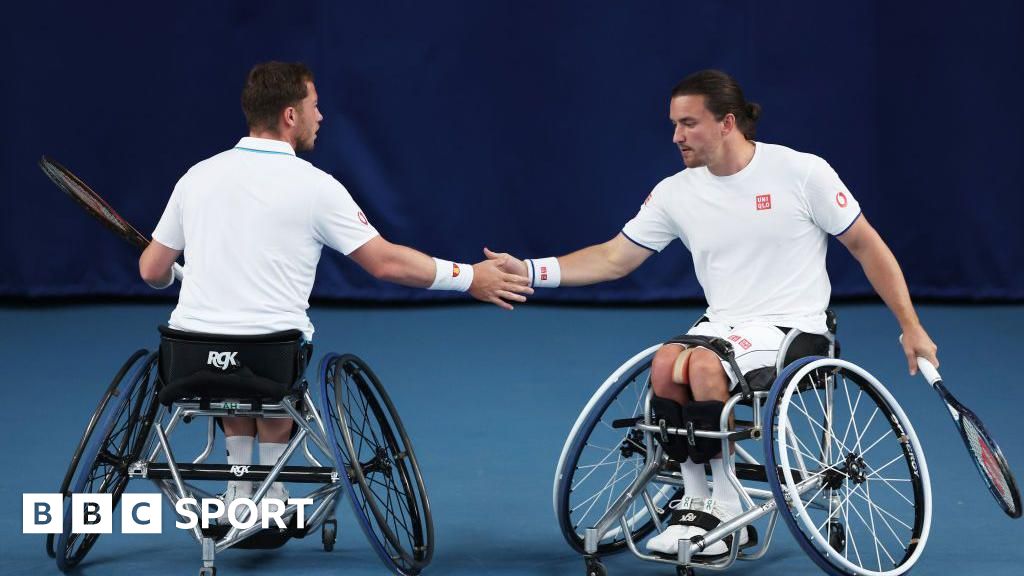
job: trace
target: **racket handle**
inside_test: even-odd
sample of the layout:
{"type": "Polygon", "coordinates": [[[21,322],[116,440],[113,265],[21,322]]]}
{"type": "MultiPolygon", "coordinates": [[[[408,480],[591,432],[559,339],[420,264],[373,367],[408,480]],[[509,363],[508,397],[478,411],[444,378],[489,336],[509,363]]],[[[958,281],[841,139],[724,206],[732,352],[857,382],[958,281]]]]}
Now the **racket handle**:
{"type": "Polygon", "coordinates": [[[176,262],[172,264],[172,272],[174,279],[180,282],[184,277],[183,267],[176,262]]]}
{"type": "Polygon", "coordinates": [[[942,379],[936,367],[928,360],[921,357],[917,357],[917,362],[920,372],[931,385],[934,385],[937,381],[941,381],[942,379]]]}

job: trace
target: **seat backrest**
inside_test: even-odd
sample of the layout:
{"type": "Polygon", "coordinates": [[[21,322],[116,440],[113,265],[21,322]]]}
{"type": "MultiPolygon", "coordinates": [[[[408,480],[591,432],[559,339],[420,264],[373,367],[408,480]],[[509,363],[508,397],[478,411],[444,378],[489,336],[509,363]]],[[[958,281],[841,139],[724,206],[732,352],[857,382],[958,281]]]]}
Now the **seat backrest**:
{"type": "Polygon", "coordinates": [[[300,330],[290,330],[262,335],[223,335],[182,331],[160,326],[161,340],[159,352],[158,369],[161,383],[160,400],[167,405],[180,398],[200,396],[205,397],[261,398],[280,399],[303,375],[309,355],[309,349],[300,330]]]}

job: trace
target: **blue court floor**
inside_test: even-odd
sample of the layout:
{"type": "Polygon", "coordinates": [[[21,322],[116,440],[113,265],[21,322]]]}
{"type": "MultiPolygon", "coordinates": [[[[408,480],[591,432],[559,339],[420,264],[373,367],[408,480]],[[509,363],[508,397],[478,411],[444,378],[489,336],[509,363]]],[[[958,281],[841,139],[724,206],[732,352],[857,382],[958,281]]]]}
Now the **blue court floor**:
{"type": "MultiPolygon", "coordinates": [[[[510,313],[482,305],[418,308],[314,308],[316,359],[328,351],[351,352],[363,357],[380,376],[396,404],[418,453],[435,517],[437,548],[428,575],[583,575],[584,563],[561,539],[551,506],[552,480],[560,449],[580,409],[607,374],[636,352],[684,330],[702,312],[697,308],[594,308],[523,305],[510,313]]],[[[43,536],[21,534],[21,494],[56,491],[78,438],[113,373],[135,349],[157,345],[156,326],[168,318],[169,304],[133,304],[0,308],[0,372],[5,408],[0,424],[4,460],[0,477],[0,576],[58,574],[54,561],[45,555],[43,536]]],[[[1011,520],[998,509],[978,477],[941,402],[920,377],[910,378],[897,342],[897,326],[883,306],[865,304],[836,306],[844,357],[867,368],[888,385],[908,413],[925,448],[932,475],[934,516],[930,541],[914,573],[1011,575],[1024,573],[1024,520],[1011,520]]],[[[951,389],[985,420],[1020,479],[1024,479],[1024,389],[1019,378],[1024,306],[925,306],[918,307],[924,323],[940,347],[941,371],[951,389]]],[[[318,536],[293,541],[277,551],[228,551],[217,556],[219,575],[342,574],[352,576],[387,574],[352,521],[347,502],[341,502],[339,543],[332,553],[322,552],[318,536]]],[[[76,573],[87,575],[130,574],[196,574],[201,552],[186,534],[176,529],[165,506],[163,535],[103,535],[76,573]]],[[[732,574],[818,574],[782,525],[766,559],[737,566],[732,574]]],[[[606,560],[611,575],[672,575],[672,569],[640,562],[626,553],[606,560]]],[[[129,491],[152,490],[145,483],[129,491]]],[[[200,430],[191,431],[196,447],[200,430]]]]}

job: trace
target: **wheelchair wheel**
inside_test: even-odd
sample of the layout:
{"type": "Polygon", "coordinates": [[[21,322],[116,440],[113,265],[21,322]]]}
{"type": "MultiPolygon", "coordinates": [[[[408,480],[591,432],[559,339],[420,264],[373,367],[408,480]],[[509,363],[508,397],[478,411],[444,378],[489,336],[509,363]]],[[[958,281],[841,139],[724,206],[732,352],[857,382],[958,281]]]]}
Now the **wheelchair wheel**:
{"type": "MultiPolygon", "coordinates": [[[[647,453],[644,435],[620,424],[644,418],[651,361],[660,344],[651,347],[631,358],[610,375],[592,397],[578,418],[564,445],[556,470],[553,493],[554,508],[563,536],[571,547],[579,553],[584,553],[584,530],[594,526],[625,488],[635,481],[647,462],[647,453]]],[[[638,497],[625,513],[633,541],[639,541],[655,530],[656,525],[643,499],[638,497]]],[[[667,503],[682,496],[682,487],[654,483],[647,488],[661,520],[667,519],[670,514],[667,503]]],[[[597,555],[606,555],[627,549],[626,536],[617,524],[598,544],[597,555]]]]}
{"type": "Polygon", "coordinates": [[[779,473],[768,475],[768,481],[783,518],[804,551],[826,572],[836,575],[894,576],[906,573],[919,558],[928,540],[931,518],[931,497],[929,476],[923,450],[905,413],[884,386],[865,370],[847,361],[812,356],[789,365],[776,380],[768,399],[764,443],[767,470],[778,466],[779,473]]]}
{"type": "MultiPolygon", "coordinates": [[[[92,415],[80,439],[61,484],[60,492],[66,500],[72,495],[70,489],[74,473],[84,451],[90,440],[98,422],[104,418],[106,408],[110,405],[111,398],[115,397],[129,370],[147,354],[147,350],[141,349],[135,352],[122,366],[111,382],[92,415]]],[[[55,534],[46,534],[46,551],[48,556],[55,559],[56,555],[54,548],[55,534]]]]}
{"type": "Polygon", "coordinates": [[[320,366],[326,425],[335,460],[345,468],[350,481],[345,483],[358,523],[382,560],[396,573],[402,575],[416,575],[431,561],[434,544],[434,529],[428,500],[417,460],[410,441],[394,407],[378,378],[362,360],[355,356],[330,354],[323,359],[320,366]]]}
{"type": "Polygon", "coordinates": [[[72,523],[70,493],[111,494],[114,510],[128,482],[128,466],[138,459],[146,442],[159,405],[155,388],[154,368],[157,357],[156,353],[147,354],[144,350],[135,353],[118,373],[90,421],[65,479],[70,490],[62,490],[65,496],[63,533],[58,536],[55,554],[59,570],[66,571],[77,565],[92,548],[100,534],[71,534],[72,523]]]}

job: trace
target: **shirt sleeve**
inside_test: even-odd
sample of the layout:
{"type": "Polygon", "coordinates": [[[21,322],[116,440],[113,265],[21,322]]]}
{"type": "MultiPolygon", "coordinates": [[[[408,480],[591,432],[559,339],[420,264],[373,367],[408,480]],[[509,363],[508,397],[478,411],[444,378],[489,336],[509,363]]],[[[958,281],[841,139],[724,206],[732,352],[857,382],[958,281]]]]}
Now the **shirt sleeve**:
{"type": "Polygon", "coordinates": [[[859,204],[831,166],[821,158],[813,157],[811,168],[804,187],[804,192],[812,220],[816,225],[829,234],[837,236],[846,231],[854,222],[861,212],[859,204]]]}
{"type": "Polygon", "coordinates": [[[660,252],[675,239],[679,237],[679,233],[669,217],[664,205],[667,200],[668,192],[662,181],[648,196],[636,216],[625,224],[622,230],[624,236],[639,246],[655,252],[660,252]]]}
{"type": "Polygon", "coordinates": [[[332,177],[326,176],[324,185],[320,187],[313,208],[312,220],[314,237],[323,244],[329,246],[345,255],[349,254],[379,234],[342,184],[332,177]]]}
{"type": "Polygon", "coordinates": [[[176,185],[161,217],[152,234],[152,238],[161,244],[175,250],[183,250],[185,246],[184,229],[183,225],[181,199],[183,184],[181,178],[176,185]]]}

